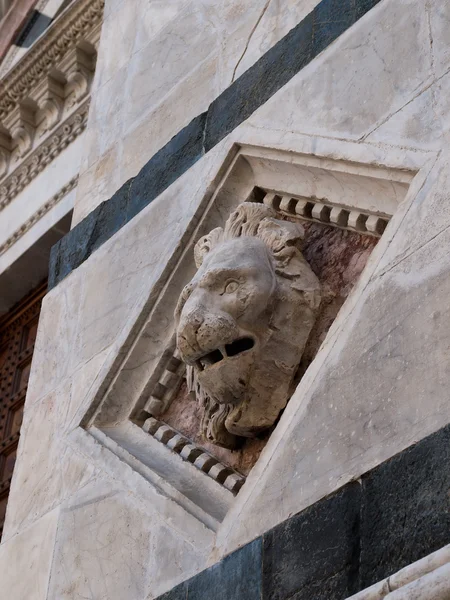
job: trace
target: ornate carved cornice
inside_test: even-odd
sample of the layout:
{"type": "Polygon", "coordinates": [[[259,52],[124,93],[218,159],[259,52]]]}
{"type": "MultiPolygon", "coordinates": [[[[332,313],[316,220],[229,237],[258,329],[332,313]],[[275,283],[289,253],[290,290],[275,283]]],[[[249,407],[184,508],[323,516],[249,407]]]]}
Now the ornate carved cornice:
{"type": "Polygon", "coordinates": [[[88,100],[74,113],[42,144],[24,161],[11,173],[0,187],[0,211],[8,205],[14,198],[18,194],[57,156],[86,129],[89,107],[89,100],[88,100]]]}
{"type": "Polygon", "coordinates": [[[78,180],[78,176],[73,178],[64,186],[37,211],[0,246],[0,256],[11,247],[26,233],[47,213],[55,206],[59,203],[60,200],[76,187],[78,180]]]}
{"type": "Polygon", "coordinates": [[[50,72],[71,48],[75,48],[81,40],[86,40],[95,45],[98,41],[103,14],[104,0],[79,0],[60,17],[48,31],[47,35],[43,36],[6,76],[1,83],[2,90],[0,101],[0,119],[4,119],[7,114],[14,108],[19,101],[25,99],[40,79],[50,72]]]}
{"type": "Polygon", "coordinates": [[[96,48],[99,42],[104,0],[78,0],[63,13],[29,51],[6,75],[0,83],[0,182],[6,179],[0,189],[0,210],[71,141],[85,128],[87,114],[87,102],[96,64],[96,48]],[[54,134],[49,143],[50,133],[54,134]]]}

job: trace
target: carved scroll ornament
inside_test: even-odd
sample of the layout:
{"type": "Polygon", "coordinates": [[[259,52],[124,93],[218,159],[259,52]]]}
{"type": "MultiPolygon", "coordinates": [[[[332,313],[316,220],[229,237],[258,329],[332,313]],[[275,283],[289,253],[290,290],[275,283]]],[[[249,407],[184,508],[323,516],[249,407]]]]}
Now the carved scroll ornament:
{"type": "Polygon", "coordinates": [[[300,251],[304,231],[300,225],[277,219],[272,208],[256,203],[242,203],[229,217],[224,228],[216,228],[198,242],[195,248],[195,259],[198,270],[191,282],[184,288],[176,309],[177,331],[177,347],[186,366],[189,391],[194,392],[203,409],[201,427],[204,438],[221,446],[232,448],[238,446],[240,437],[252,437],[272,426],[287,402],[293,380],[318,311],[321,299],[320,284],[300,251]]]}

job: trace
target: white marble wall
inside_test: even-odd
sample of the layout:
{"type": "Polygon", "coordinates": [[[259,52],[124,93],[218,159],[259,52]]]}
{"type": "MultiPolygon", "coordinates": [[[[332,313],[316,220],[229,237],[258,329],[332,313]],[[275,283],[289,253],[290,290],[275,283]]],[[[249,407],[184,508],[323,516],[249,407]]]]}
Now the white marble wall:
{"type": "Polygon", "coordinates": [[[88,139],[74,214],[74,224],[82,219],[102,201],[109,198],[129,178],[136,175],[147,160],[195,117],[206,109],[212,101],[263,54],[309,13],[319,0],[255,0],[248,2],[233,0],[218,2],[211,0],[132,0],[106,0],[105,17],[93,91],[93,100],[89,117],[88,139]]]}
{"type": "MultiPolygon", "coordinates": [[[[0,574],[14,564],[19,573],[40,573],[33,597],[29,595],[29,580],[16,581],[8,574],[5,587],[16,600],[57,600],[81,597],[148,600],[281,521],[449,422],[448,316],[450,225],[449,197],[450,157],[447,148],[450,121],[446,107],[450,90],[450,7],[438,1],[384,0],[253,115],[66,278],[44,300],[26,406],[25,418],[0,555],[0,574]],[[159,290],[170,260],[179,253],[182,235],[197,217],[196,212],[232,145],[239,142],[419,171],[404,202],[399,208],[310,370],[300,384],[271,440],[216,534],[78,426],[97,393],[120,363],[126,343],[146,307],[159,290]]],[[[171,5],[136,1],[133,9],[125,2],[108,2],[86,151],[84,191],[79,191],[76,210],[80,219],[141,166],[156,149],[202,108],[206,93],[190,104],[196,76],[212,96],[228,84],[251,31],[264,6],[235,1],[221,5],[221,14],[209,3],[171,5]],[[211,82],[192,66],[180,70],[186,76],[178,83],[161,68],[166,59],[176,72],[179,55],[204,69],[214,54],[220,63],[211,82]],[[129,47],[126,59],[114,44],[121,27],[129,47]],[[178,29],[183,9],[189,11],[189,36],[178,29]],[[222,50],[204,54],[208,34],[222,50]],[[161,79],[150,78],[145,67],[153,62],[161,79]],[[140,76],[143,87],[127,87],[140,76]],[[217,26],[227,40],[214,34],[217,26]],[[159,5],[160,20],[153,18],[159,5]]],[[[271,1],[259,23],[269,33],[277,21],[281,32],[311,7],[291,1],[282,19],[269,17],[282,4],[271,1]]],[[[256,29],[247,47],[254,58],[272,42],[256,29]]],[[[245,54],[237,70],[247,67],[245,54]]]]}

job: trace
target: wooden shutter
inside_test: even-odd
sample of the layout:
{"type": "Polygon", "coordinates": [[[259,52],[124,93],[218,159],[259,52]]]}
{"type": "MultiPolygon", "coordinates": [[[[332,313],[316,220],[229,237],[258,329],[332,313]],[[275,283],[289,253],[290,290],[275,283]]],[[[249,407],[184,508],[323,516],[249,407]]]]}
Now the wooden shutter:
{"type": "Polygon", "coordinates": [[[3,529],[7,502],[16,455],[22,420],[25,399],[42,299],[47,289],[47,282],[40,285],[19,302],[15,307],[0,319],[0,534],[3,529]]]}

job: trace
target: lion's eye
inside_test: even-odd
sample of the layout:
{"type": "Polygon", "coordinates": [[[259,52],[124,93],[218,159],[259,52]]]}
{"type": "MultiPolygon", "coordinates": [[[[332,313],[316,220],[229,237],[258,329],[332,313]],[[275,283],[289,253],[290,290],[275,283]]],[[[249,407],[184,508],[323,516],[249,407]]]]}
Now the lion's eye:
{"type": "Polygon", "coordinates": [[[236,281],[231,281],[227,283],[225,287],[224,292],[229,294],[232,293],[236,292],[239,286],[239,283],[236,281]]]}

